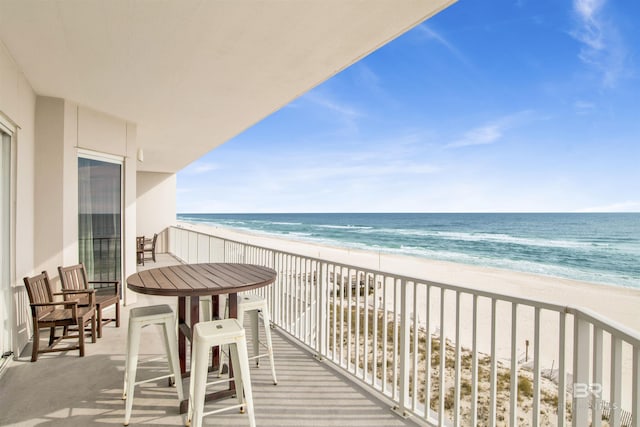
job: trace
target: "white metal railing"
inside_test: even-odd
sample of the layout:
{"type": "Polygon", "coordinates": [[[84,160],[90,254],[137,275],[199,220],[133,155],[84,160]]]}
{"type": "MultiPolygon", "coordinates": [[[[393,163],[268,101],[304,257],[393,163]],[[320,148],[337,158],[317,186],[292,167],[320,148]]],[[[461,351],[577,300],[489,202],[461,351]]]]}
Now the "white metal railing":
{"type": "Polygon", "coordinates": [[[234,241],[182,227],[170,227],[169,232],[169,251],[184,262],[243,262],[271,267],[279,273],[275,284],[256,291],[268,299],[273,323],[308,347],[321,358],[332,362],[392,403],[395,410],[405,416],[412,416],[427,425],[517,425],[600,426],[605,418],[611,426],[640,426],[640,335],[588,310],[525,299],[431,281],[234,241]]]}

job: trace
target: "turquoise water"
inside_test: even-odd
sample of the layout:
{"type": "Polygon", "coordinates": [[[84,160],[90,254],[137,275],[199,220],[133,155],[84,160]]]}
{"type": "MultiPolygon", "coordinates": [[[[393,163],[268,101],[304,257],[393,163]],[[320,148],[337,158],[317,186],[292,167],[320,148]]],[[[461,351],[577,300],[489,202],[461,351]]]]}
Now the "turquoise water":
{"type": "Polygon", "coordinates": [[[310,214],[178,214],[178,220],[263,233],[298,240],[354,248],[519,271],[605,284],[640,288],[640,213],[486,213],[435,214],[417,213],[334,213],[310,214]]]}

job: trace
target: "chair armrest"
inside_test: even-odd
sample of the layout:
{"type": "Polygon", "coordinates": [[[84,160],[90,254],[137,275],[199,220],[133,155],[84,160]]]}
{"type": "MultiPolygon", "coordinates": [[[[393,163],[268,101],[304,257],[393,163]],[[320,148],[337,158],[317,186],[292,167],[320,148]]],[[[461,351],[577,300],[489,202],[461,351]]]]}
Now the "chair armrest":
{"type": "Polygon", "coordinates": [[[42,307],[51,306],[62,305],[66,306],[73,305],[77,305],[78,301],[60,301],[62,302],[57,302],[37,303],[30,303],[31,308],[32,307],[42,307]]]}
{"type": "MultiPolygon", "coordinates": [[[[38,315],[37,310],[38,307],[47,307],[63,305],[65,309],[71,308],[72,319],[77,323],[77,311],[78,301],[63,301],[61,302],[34,303],[30,303],[33,319],[34,317],[34,322],[38,319],[38,315]]],[[[36,327],[35,323],[33,327],[36,327]]]]}
{"type": "Polygon", "coordinates": [[[93,289],[73,290],[75,289],[64,289],[60,291],[62,292],[53,293],[53,295],[57,295],[74,294],[80,294],[87,293],[85,294],[95,293],[95,290],[93,289]]]}
{"type": "Polygon", "coordinates": [[[90,307],[95,305],[95,290],[93,289],[87,289],[85,290],[61,290],[63,291],[56,293],[51,294],[55,296],[61,295],[64,296],[68,295],[81,294],[86,294],[88,295],[89,303],[90,307]]]}

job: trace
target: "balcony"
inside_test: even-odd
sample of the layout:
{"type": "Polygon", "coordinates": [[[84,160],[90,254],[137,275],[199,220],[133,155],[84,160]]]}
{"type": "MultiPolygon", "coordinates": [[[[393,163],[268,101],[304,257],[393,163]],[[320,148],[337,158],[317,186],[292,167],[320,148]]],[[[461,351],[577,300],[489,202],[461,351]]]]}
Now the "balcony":
{"type": "MultiPolygon", "coordinates": [[[[279,273],[275,285],[259,290],[270,302],[274,332],[274,344],[279,384],[272,386],[269,368],[252,368],[257,425],[510,425],[637,426],[640,403],[640,336],[591,311],[397,275],[373,268],[240,242],[183,227],[171,227],[166,234],[172,256],[164,254],[145,269],[177,262],[245,262],[270,266],[279,273]],[[525,351],[519,345],[530,335],[525,351]]],[[[29,363],[26,356],[10,366],[0,379],[0,425],[83,425],[121,424],[125,410],[121,398],[126,328],[107,327],[102,339],[88,346],[88,356],[80,359],[75,354],[42,357],[37,363],[29,363]]],[[[174,391],[160,381],[143,385],[137,392],[131,424],[182,425],[174,391]]],[[[165,369],[162,361],[153,359],[163,351],[157,331],[147,327],[144,338],[147,364],[138,374],[152,378],[156,369],[165,369]]],[[[224,413],[204,420],[217,425],[246,425],[246,419],[235,413],[224,413]]],[[[177,302],[140,295],[137,305],[177,302]]],[[[123,310],[126,325],[128,309],[123,310]]]]}
{"type": "MultiPolygon", "coordinates": [[[[118,330],[111,325],[105,327],[103,338],[96,343],[87,345],[85,358],[78,358],[77,352],[42,354],[37,363],[30,363],[30,347],[26,348],[17,362],[13,362],[0,377],[0,426],[32,426],[39,425],[58,426],[122,425],[124,415],[124,403],[121,399],[124,367],[124,355],[129,307],[123,309],[123,325],[118,330]]],[[[329,426],[341,426],[346,424],[368,426],[393,426],[416,425],[410,420],[404,419],[389,410],[390,404],[375,398],[367,391],[327,364],[318,360],[286,334],[275,328],[272,335],[279,383],[273,386],[268,364],[258,368],[252,367],[252,381],[257,424],[261,426],[304,425],[329,426]]],[[[184,425],[183,417],[179,414],[175,390],[167,386],[166,379],[137,386],[130,425],[184,425]]],[[[166,363],[159,356],[164,354],[161,331],[152,327],[143,329],[141,360],[146,362],[138,368],[138,378],[153,378],[155,370],[166,371],[166,363]]],[[[247,425],[246,417],[232,411],[205,418],[205,424],[228,425],[247,425]]],[[[168,298],[139,295],[135,306],[166,303],[176,306],[178,302],[168,298]]],[[[180,262],[168,254],[159,254],[157,263],[146,263],[146,269],[180,262]]]]}

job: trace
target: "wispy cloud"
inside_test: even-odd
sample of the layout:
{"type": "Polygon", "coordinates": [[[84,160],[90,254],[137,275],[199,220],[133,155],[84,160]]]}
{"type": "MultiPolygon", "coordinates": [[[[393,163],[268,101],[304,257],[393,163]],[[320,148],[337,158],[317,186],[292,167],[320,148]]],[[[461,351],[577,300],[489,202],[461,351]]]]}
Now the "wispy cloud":
{"type": "Polygon", "coordinates": [[[573,0],[573,10],[577,20],[577,25],[569,34],[583,45],[578,55],[581,61],[602,74],[602,82],[605,87],[613,87],[624,72],[626,57],[626,49],[616,27],[610,20],[606,20],[603,15],[603,10],[606,4],[606,0],[573,0]]]}
{"type": "Polygon", "coordinates": [[[596,107],[594,103],[586,101],[578,100],[574,102],[574,106],[576,113],[580,115],[584,115],[589,114],[595,111],[596,107]]]}
{"type": "Polygon", "coordinates": [[[353,177],[355,178],[412,175],[424,175],[437,173],[442,169],[432,165],[412,162],[398,161],[386,164],[382,163],[378,164],[348,164],[332,166],[328,166],[320,168],[307,168],[297,171],[293,177],[296,181],[303,177],[316,181],[331,178],[336,178],[353,177]]]}
{"type": "Polygon", "coordinates": [[[375,72],[368,66],[361,62],[354,65],[355,76],[357,83],[369,91],[374,92],[380,92],[381,90],[380,82],[381,80],[379,75],[375,72]]]}
{"type": "Polygon", "coordinates": [[[442,35],[427,25],[428,24],[423,23],[417,27],[417,31],[418,31],[429,39],[434,40],[443,46],[457,59],[462,63],[469,68],[473,68],[472,64],[462,52],[458,48],[442,35]]]}
{"type": "Polygon", "coordinates": [[[315,104],[325,108],[342,116],[354,119],[365,115],[357,109],[345,103],[340,103],[325,94],[321,94],[317,91],[313,91],[304,96],[305,99],[315,104]]]}
{"type": "Polygon", "coordinates": [[[358,122],[361,118],[366,117],[366,113],[347,103],[337,101],[333,96],[318,90],[310,92],[303,96],[304,100],[325,109],[332,114],[336,118],[335,122],[338,127],[343,127],[340,131],[355,132],[359,131],[358,122]]]}
{"type": "Polygon", "coordinates": [[[183,170],[184,174],[197,175],[212,171],[219,169],[218,165],[214,163],[200,162],[194,162],[183,170]]]}
{"type": "Polygon", "coordinates": [[[533,119],[533,113],[529,110],[519,112],[505,116],[473,128],[464,133],[460,138],[446,145],[446,147],[451,148],[492,144],[498,142],[503,136],[506,131],[513,128],[529,122],[533,119]]]}
{"type": "Polygon", "coordinates": [[[592,207],[586,208],[578,211],[581,212],[640,212],[640,201],[624,201],[626,202],[612,203],[614,204],[592,207]]]}
{"type": "Polygon", "coordinates": [[[474,128],[466,132],[461,139],[459,139],[449,144],[448,147],[462,147],[467,146],[491,144],[499,140],[503,134],[503,126],[496,124],[489,124],[474,128]]]}

